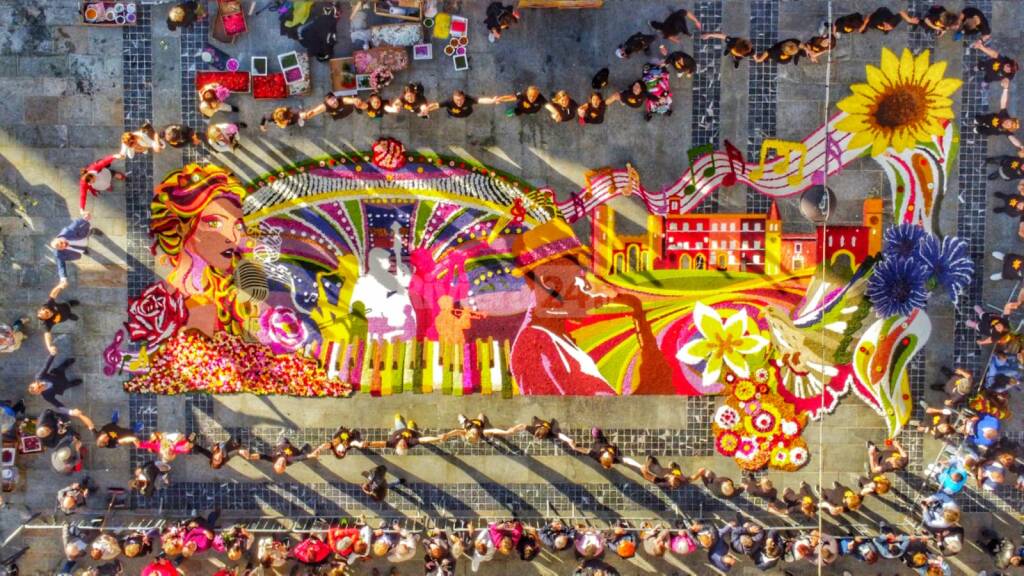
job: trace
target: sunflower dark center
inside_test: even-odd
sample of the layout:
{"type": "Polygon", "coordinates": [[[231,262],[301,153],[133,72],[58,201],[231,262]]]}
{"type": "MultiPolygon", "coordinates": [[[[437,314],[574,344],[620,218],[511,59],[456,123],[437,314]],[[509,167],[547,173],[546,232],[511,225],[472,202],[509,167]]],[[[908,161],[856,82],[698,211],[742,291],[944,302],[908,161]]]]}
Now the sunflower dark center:
{"type": "Polygon", "coordinates": [[[874,115],[875,121],[880,126],[886,128],[898,128],[923,120],[926,113],[926,104],[924,94],[920,87],[904,85],[892,88],[879,99],[874,115]]]}

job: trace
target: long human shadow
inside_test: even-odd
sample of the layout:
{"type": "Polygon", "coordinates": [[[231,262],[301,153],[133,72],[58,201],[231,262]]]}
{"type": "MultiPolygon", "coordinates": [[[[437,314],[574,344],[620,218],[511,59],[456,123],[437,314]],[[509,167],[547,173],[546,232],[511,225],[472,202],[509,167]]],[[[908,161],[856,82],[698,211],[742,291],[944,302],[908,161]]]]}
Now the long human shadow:
{"type": "Polygon", "coordinates": [[[523,514],[539,516],[540,512],[529,502],[515,492],[492,480],[474,467],[470,466],[460,458],[446,453],[438,455],[447,462],[461,469],[469,476],[486,492],[497,502],[508,509],[513,516],[523,514]]]}

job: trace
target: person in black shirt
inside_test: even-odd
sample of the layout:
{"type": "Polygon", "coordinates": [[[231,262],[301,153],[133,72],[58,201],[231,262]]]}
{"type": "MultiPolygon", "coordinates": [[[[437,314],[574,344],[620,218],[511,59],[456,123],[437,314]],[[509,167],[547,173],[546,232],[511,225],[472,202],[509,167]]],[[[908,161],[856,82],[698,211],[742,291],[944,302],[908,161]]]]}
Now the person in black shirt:
{"type": "Polygon", "coordinates": [[[143,557],[149,555],[152,551],[152,540],[157,537],[158,532],[154,529],[149,531],[137,530],[127,535],[123,538],[121,544],[123,553],[127,558],[143,557]]]}
{"type": "Polygon", "coordinates": [[[1007,180],[1018,180],[1024,178],[1024,161],[1022,158],[1024,151],[1020,151],[1017,156],[1011,156],[1007,155],[994,157],[989,157],[984,161],[988,164],[993,164],[998,165],[998,169],[988,175],[988,180],[994,180],[998,179],[1007,180]]]}
{"type": "Polygon", "coordinates": [[[993,212],[998,214],[1000,213],[1017,218],[1024,217],[1024,181],[1018,184],[1015,193],[1007,193],[996,191],[993,196],[1003,201],[1003,205],[993,208],[993,212]]]}
{"type": "Polygon", "coordinates": [[[651,455],[648,455],[642,468],[641,473],[645,480],[659,486],[663,486],[672,489],[677,489],[697,479],[698,475],[688,476],[683,473],[680,466],[675,462],[671,462],[668,468],[661,465],[657,458],[651,455]]]}
{"type": "Polygon", "coordinates": [[[524,90],[515,94],[515,105],[508,114],[518,116],[535,114],[545,107],[547,101],[537,86],[531,85],[524,90]]]}
{"type": "Polygon", "coordinates": [[[698,30],[701,30],[701,23],[692,13],[684,9],[680,9],[673,12],[662,22],[654,21],[649,22],[652,28],[662,33],[663,37],[668,40],[678,43],[681,39],[681,35],[689,35],[687,20],[692,21],[698,30]]]}
{"type": "Polygon", "coordinates": [[[685,77],[692,77],[696,70],[696,62],[694,58],[688,54],[682,51],[675,51],[669,54],[666,47],[662,45],[659,50],[665,58],[663,65],[670,65],[676,72],[677,78],[685,77]]]}
{"type": "Polygon", "coordinates": [[[812,63],[817,63],[820,56],[829,52],[834,48],[837,40],[836,36],[832,35],[828,36],[815,36],[805,43],[801,44],[801,49],[804,55],[810,58],[812,63]]]}
{"type": "Polygon", "coordinates": [[[180,28],[188,28],[198,20],[205,18],[206,14],[205,7],[205,2],[200,3],[195,0],[188,0],[172,7],[168,13],[166,22],[168,30],[173,32],[180,28]]]}
{"type": "Polygon", "coordinates": [[[208,458],[211,469],[219,469],[230,460],[233,452],[237,451],[242,458],[248,459],[249,455],[248,450],[242,448],[240,443],[234,438],[229,438],[226,440],[215,443],[208,448],[196,443],[193,444],[193,451],[208,458]]]}
{"type": "Polygon", "coordinates": [[[596,461],[605,469],[611,469],[615,463],[622,463],[633,468],[638,471],[642,471],[642,466],[630,457],[621,455],[619,449],[608,441],[600,428],[594,427],[591,431],[593,442],[589,448],[580,448],[568,436],[559,435],[560,439],[564,442],[575,452],[588,455],[596,461]]]}
{"type": "Polygon", "coordinates": [[[754,54],[754,49],[750,40],[743,37],[728,36],[720,32],[706,33],[701,36],[702,40],[715,39],[724,41],[725,45],[725,50],[723,55],[731,58],[733,62],[734,68],[738,68],[740,64],[745,58],[750,57],[754,54]]]}
{"type": "Polygon", "coordinates": [[[98,447],[112,449],[127,444],[136,444],[138,439],[134,430],[119,426],[116,421],[116,410],[114,420],[97,429],[94,423],[86,414],[79,413],[78,417],[83,423],[89,431],[93,433],[98,447]]]}
{"type": "Polygon", "coordinates": [[[1013,79],[1018,69],[1018,65],[1016,61],[1008,57],[1001,56],[998,52],[986,46],[981,40],[972,43],[972,47],[984,53],[988,58],[979,60],[978,65],[978,69],[984,72],[984,82],[989,83],[999,81],[1003,79],[1013,79]]]}
{"type": "Polygon", "coordinates": [[[585,124],[602,124],[607,106],[601,94],[597,92],[593,92],[589,98],[588,101],[578,107],[577,112],[581,122],[585,124]]]}
{"type": "Polygon", "coordinates": [[[608,103],[618,102],[632,108],[642,108],[646,100],[646,88],[642,82],[638,80],[631,84],[629,88],[613,94],[607,100],[608,103]]]}
{"type": "Polygon", "coordinates": [[[405,478],[398,478],[397,483],[389,484],[387,481],[387,475],[388,471],[386,465],[379,465],[371,469],[363,471],[362,475],[367,481],[360,486],[363,492],[376,502],[381,502],[385,500],[390,487],[406,483],[405,478]]]}
{"type": "Polygon", "coordinates": [[[832,29],[833,34],[842,34],[863,33],[866,29],[869,23],[869,19],[865,18],[862,13],[852,13],[840,17],[835,20],[832,29]]]}
{"type": "Polygon", "coordinates": [[[345,118],[358,111],[356,105],[360,99],[353,97],[340,97],[329,91],[325,96],[323,102],[315,107],[301,113],[302,117],[306,121],[322,113],[326,113],[333,120],[340,120],[345,118]]]}
{"type": "Polygon", "coordinates": [[[538,440],[553,439],[557,439],[560,433],[559,426],[557,420],[544,420],[534,416],[530,424],[526,425],[525,430],[532,435],[538,440]]]}
{"type": "Polygon", "coordinates": [[[619,45],[615,53],[618,58],[623,59],[627,59],[638,52],[642,52],[646,54],[650,54],[650,48],[656,37],[656,36],[638,32],[629,37],[626,41],[619,45]]]}
{"type": "Polygon", "coordinates": [[[882,7],[875,10],[868,18],[867,23],[869,28],[880,31],[887,34],[896,28],[903,20],[900,15],[894,13],[886,7],[882,7]]]}
{"type": "Polygon", "coordinates": [[[492,2],[487,8],[486,13],[485,24],[488,30],[488,40],[492,43],[501,37],[502,32],[507,29],[513,24],[518,22],[520,18],[519,12],[511,5],[505,5],[499,2],[492,2]]]}
{"type": "Polygon", "coordinates": [[[324,450],[330,450],[337,459],[343,459],[351,447],[363,448],[366,445],[363,443],[360,430],[353,430],[344,426],[340,426],[329,441],[318,447],[314,452],[318,454],[324,450]]]}
{"type": "Polygon", "coordinates": [[[28,385],[28,392],[33,395],[38,395],[56,408],[65,408],[64,404],[56,398],[71,388],[81,385],[83,381],[80,377],[69,381],[66,373],[67,369],[75,362],[75,358],[67,358],[54,368],[52,366],[56,356],[49,356],[47,363],[37,374],[34,381],[28,385]]]}
{"type": "Polygon", "coordinates": [[[45,304],[37,310],[37,318],[44,324],[44,343],[51,356],[58,355],[58,350],[53,343],[51,331],[54,326],[67,320],[78,321],[78,316],[73,313],[71,309],[80,303],[76,300],[72,299],[65,302],[57,302],[56,299],[69,283],[65,277],[52,289],[45,304]]]}
{"type": "Polygon", "coordinates": [[[280,474],[285,474],[288,466],[297,462],[318,457],[313,452],[309,444],[305,444],[300,448],[296,448],[287,438],[282,436],[278,441],[271,452],[267,454],[252,452],[249,458],[251,460],[260,460],[271,462],[275,473],[280,474]]]}
{"type": "Polygon", "coordinates": [[[988,135],[1007,135],[1012,134],[1020,128],[1020,121],[1016,118],[1010,116],[1007,110],[1009,99],[1009,93],[1010,81],[1004,78],[1001,83],[1003,89],[1000,101],[1000,109],[998,112],[978,115],[975,118],[975,129],[979,134],[988,135]]]}
{"type": "Polygon", "coordinates": [[[992,33],[988,20],[982,11],[974,7],[968,6],[963,9],[960,13],[956,38],[959,39],[965,36],[981,35],[980,41],[986,42],[992,33]]]}
{"type": "Polygon", "coordinates": [[[552,96],[545,106],[554,122],[559,123],[567,122],[574,119],[578,105],[564,90],[560,90],[552,96]]]}
{"type": "MultiPolygon", "coordinates": [[[[450,98],[439,103],[433,104],[433,109],[444,108],[450,118],[466,118],[473,114],[475,104],[494,104],[502,101],[502,97],[484,97],[478,98],[468,95],[463,90],[455,90],[450,98]]],[[[506,96],[505,98],[512,100],[514,96],[506,96]]]]}
{"type": "Polygon", "coordinates": [[[956,30],[959,24],[959,16],[952,12],[950,12],[940,5],[933,5],[927,11],[923,17],[912,17],[905,11],[900,12],[901,17],[909,24],[917,26],[928,32],[940,37],[950,30],[956,30]]]}
{"type": "Polygon", "coordinates": [[[187,126],[179,124],[170,124],[165,127],[161,133],[161,138],[170,146],[174,148],[182,148],[188,145],[200,146],[203,142],[199,135],[191,128],[187,126]]]}
{"type": "Polygon", "coordinates": [[[402,415],[396,413],[392,432],[386,441],[365,441],[365,448],[392,448],[398,456],[406,455],[410,449],[422,444],[435,444],[447,440],[448,434],[437,436],[423,436],[416,427],[415,422],[411,420],[407,421],[402,415]]]}
{"type": "Polygon", "coordinates": [[[797,64],[800,57],[800,41],[796,39],[787,39],[776,43],[766,51],[754,56],[754,61],[760,63],[768,59],[780,64],[785,64],[790,63],[797,64]]]}
{"type": "Polygon", "coordinates": [[[527,428],[525,424],[518,424],[508,429],[503,429],[492,427],[487,417],[481,413],[475,418],[468,418],[461,414],[458,417],[460,428],[452,431],[445,435],[445,438],[456,436],[462,436],[469,444],[477,444],[482,439],[497,436],[508,436],[519,432],[527,428]]]}
{"type": "Polygon", "coordinates": [[[383,117],[385,113],[389,113],[390,111],[379,94],[374,91],[365,101],[356,101],[355,106],[363,112],[368,118],[375,119],[379,119],[383,117]]]}
{"type": "Polygon", "coordinates": [[[165,463],[159,464],[155,461],[150,461],[138,467],[133,472],[132,479],[128,482],[129,489],[138,491],[143,496],[151,496],[161,482],[166,483],[170,467],[165,463]]]}
{"type": "Polygon", "coordinates": [[[430,105],[423,93],[423,86],[419,83],[411,83],[406,85],[400,97],[394,100],[390,105],[390,112],[395,113],[402,111],[411,112],[416,114],[420,117],[425,119],[429,117],[430,105]]]}
{"type": "Polygon", "coordinates": [[[717,476],[714,472],[705,468],[701,468],[694,474],[694,479],[700,478],[703,482],[706,488],[716,496],[723,499],[731,499],[745,491],[743,487],[737,487],[731,478],[721,476],[717,476]]]}
{"type": "Polygon", "coordinates": [[[69,415],[73,416],[81,412],[74,410],[66,413],[47,408],[42,411],[36,420],[36,425],[35,434],[46,448],[54,448],[61,439],[69,433],[74,433],[68,425],[70,420],[69,415]]]}

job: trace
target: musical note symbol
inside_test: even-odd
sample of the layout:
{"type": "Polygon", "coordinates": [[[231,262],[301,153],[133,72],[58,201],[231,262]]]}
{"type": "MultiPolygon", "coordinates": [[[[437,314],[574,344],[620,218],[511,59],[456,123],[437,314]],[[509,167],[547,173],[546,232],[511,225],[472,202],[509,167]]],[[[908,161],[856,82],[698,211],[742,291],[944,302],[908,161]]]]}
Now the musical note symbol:
{"type": "MultiPolygon", "coordinates": [[[[834,139],[831,130],[826,135],[826,155],[825,166],[830,168],[833,164],[831,160],[836,162],[837,167],[835,174],[839,173],[843,170],[842,158],[843,150],[841,145],[838,141],[834,139]]],[[[825,167],[821,170],[815,171],[812,175],[812,183],[816,185],[820,185],[824,184],[826,172],[825,167]]]]}
{"type": "Polygon", "coordinates": [[[789,170],[791,153],[795,151],[799,154],[799,164],[796,172],[788,177],[788,184],[797,185],[803,178],[806,157],[808,149],[803,143],[772,139],[766,139],[762,143],[758,168],[750,173],[750,179],[755,182],[763,177],[768,151],[773,149],[777,151],[779,155],[773,170],[776,174],[782,174],[789,170]]]}
{"type": "Polygon", "coordinates": [[[709,143],[702,145],[691,148],[687,152],[688,159],[691,167],[690,171],[691,183],[685,189],[685,194],[689,195],[695,192],[696,186],[696,177],[695,160],[705,154],[710,154],[711,165],[703,170],[703,178],[709,178],[715,174],[716,170],[714,155],[714,147],[709,143]]]}
{"type": "Polygon", "coordinates": [[[112,376],[119,372],[124,360],[124,356],[121,351],[120,347],[124,339],[124,330],[118,330],[111,344],[105,348],[103,356],[104,358],[104,366],[103,371],[106,376],[112,376]]]}
{"type": "Polygon", "coordinates": [[[137,372],[149,367],[150,364],[146,346],[144,344],[140,349],[138,355],[129,363],[128,368],[130,372],[137,372]]]}
{"type": "Polygon", "coordinates": [[[742,152],[737,148],[728,140],[724,140],[724,144],[728,160],[730,173],[723,178],[723,186],[732,186],[736,184],[737,180],[737,174],[735,166],[738,165],[740,169],[740,174],[746,174],[746,169],[745,158],[742,152]]]}

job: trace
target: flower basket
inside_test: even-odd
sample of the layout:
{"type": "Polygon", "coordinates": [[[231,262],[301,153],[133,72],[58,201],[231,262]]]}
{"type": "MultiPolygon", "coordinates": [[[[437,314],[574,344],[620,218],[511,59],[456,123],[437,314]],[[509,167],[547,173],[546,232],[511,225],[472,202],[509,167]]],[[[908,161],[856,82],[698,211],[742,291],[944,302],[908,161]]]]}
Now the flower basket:
{"type": "Polygon", "coordinates": [[[257,76],[252,78],[252,85],[253,95],[255,99],[283,99],[288,97],[288,89],[283,74],[279,73],[275,73],[264,76],[257,76]]]}
{"type": "Polygon", "coordinates": [[[224,71],[197,71],[195,81],[196,89],[213,82],[218,83],[227,88],[232,92],[243,93],[248,93],[250,90],[250,76],[249,72],[243,71],[230,72],[224,71]]]}

